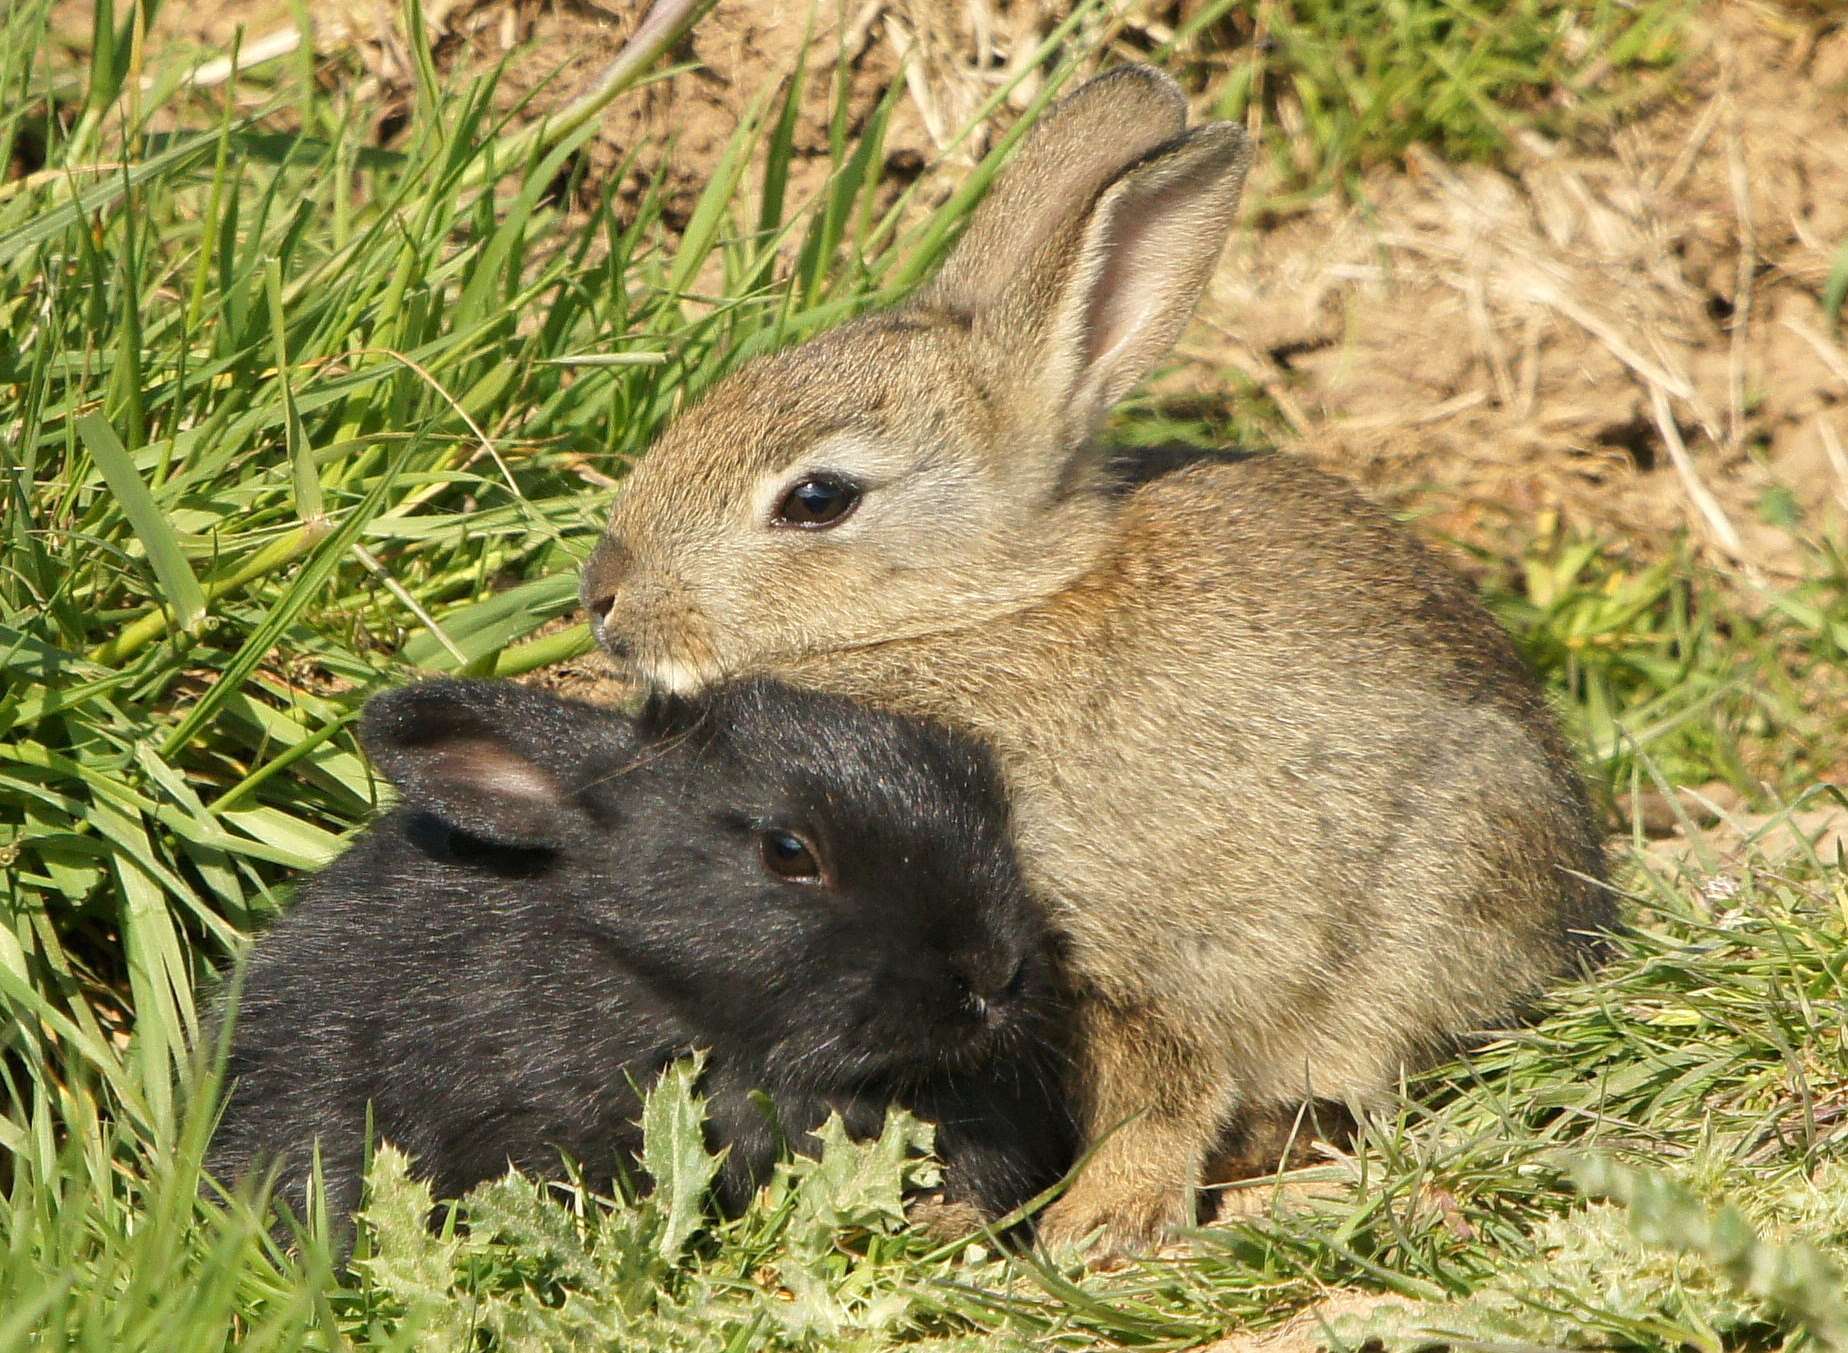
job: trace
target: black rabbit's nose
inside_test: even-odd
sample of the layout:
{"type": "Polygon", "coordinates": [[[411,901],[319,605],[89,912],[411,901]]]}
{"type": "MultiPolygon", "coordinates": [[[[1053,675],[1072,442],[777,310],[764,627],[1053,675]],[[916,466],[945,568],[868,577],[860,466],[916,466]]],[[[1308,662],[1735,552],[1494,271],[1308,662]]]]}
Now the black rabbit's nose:
{"type": "Polygon", "coordinates": [[[1028,984],[1029,974],[1029,963],[1024,957],[1017,964],[1001,995],[1008,1000],[1017,1000],[1024,994],[1028,984]]]}
{"type": "Polygon", "coordinates": [[[966,1007],[979,1019],[990,1019],[1022,996],[1028,984],[1029,966],[1027,959],[1021,959],[1004,980],[989,984],[964,978],[966,1007]]]}

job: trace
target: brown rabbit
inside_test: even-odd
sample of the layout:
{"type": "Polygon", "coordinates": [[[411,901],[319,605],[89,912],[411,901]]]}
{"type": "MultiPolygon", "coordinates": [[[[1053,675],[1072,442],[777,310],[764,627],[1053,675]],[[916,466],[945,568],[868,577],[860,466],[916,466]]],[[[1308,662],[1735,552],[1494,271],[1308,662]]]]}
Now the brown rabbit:
{"type": "Polygon", "coordinates": [[[1102,1226],[1108,1251],[1134,1249],[1189,1218],[1192,1190],[1212,1154],[1310,1098],[1380,1103],[1404,1071],[1517,1011],[1610,921],[1598,829],[1566,743],[1513,647],[1464,582],[1345,484],[1283,455],[1237,456],[1126,477],[1091,438],[1102,417],[1168,350],[1190,315],[1228,236],[1250,155],[1241,130],[1223,122],[1186,130],[1183,97],[1163,74],[1127,66],[1088,83],[1048,112],[987,196],[937,278],[910,303],[742,367],[669,428],[631,476],[584,578],[585,601],[611,654],[651,685],[685,691],[727,676],[762,672],[960,724],[993,741],[1010,782],[1025,868],[1068,938],[1083,1046],[1073,1087],[1095,1155],[1044,1223],[1051,1238],[1076,1239],[1102,1226]]]}

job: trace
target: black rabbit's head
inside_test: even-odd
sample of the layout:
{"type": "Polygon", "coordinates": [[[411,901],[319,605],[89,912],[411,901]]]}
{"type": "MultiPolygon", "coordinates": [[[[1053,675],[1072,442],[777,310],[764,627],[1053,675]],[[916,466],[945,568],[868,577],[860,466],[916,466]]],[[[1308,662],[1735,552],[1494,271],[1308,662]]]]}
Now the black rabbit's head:
{"type": "Polygon", "coordinates": [[[1004,794],[985,753],[971,741],[919,721],[767,682],[734,683],[692,700],[658,700],[637,719],[506,683],[434,681],[386,694],[368,706],[361,735],[371,755],[441,839],[432,845],[471,868],[526,875],[549,925],[610,955],[706,1045],[758,1061],[783,1084],[823,1088],[977,1063],[1025,1037],[1050,997],[1044,929],[1022,886],[1008,837],[1004,794]]]}

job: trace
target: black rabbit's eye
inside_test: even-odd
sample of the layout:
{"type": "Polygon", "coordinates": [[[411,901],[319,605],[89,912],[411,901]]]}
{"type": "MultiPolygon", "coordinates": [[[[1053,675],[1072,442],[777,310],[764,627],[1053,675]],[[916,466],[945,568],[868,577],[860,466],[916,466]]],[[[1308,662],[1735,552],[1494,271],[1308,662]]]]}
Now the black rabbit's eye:
{"type": "Polygon", "coordinates": [[[861,500],[861,491],[856,485],[834,476],[815,476],[798,482],[786,494],[777,510],[776,524],[811,529],[826,528],[837,524],[848,516],[861,500]]]}
{"type": "Polygon", "coordinates": [[[766,869],[776,877],[790,882],[819,883],[822,879],[821,868],[814,853],[806,842],[794,834],[777,829],[760,833],[759,844],[761,857],[766,869]]]}

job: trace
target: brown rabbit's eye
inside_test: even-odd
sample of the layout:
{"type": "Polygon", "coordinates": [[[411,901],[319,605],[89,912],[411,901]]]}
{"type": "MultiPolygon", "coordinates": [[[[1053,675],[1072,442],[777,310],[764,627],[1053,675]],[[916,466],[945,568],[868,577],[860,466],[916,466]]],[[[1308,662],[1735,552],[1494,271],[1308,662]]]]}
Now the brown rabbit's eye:
{"type": "Polygon", "coordinates": [[[860,489],[854,484],[833,476],[816,476],[800,481],[789,490],[777,510],[776,524],[814,529],[829,527],[845,519],[857,505],[862,495],[860,489]]]}
{"type": "Polygon", "coordinates": [[[800,837],[785,831],[771,830],[760,833],[759,844],[761,857],[766,869],[778,878],[792,882],[817,883],[822,881],[821,868],[813,851],[800,837]]]}

